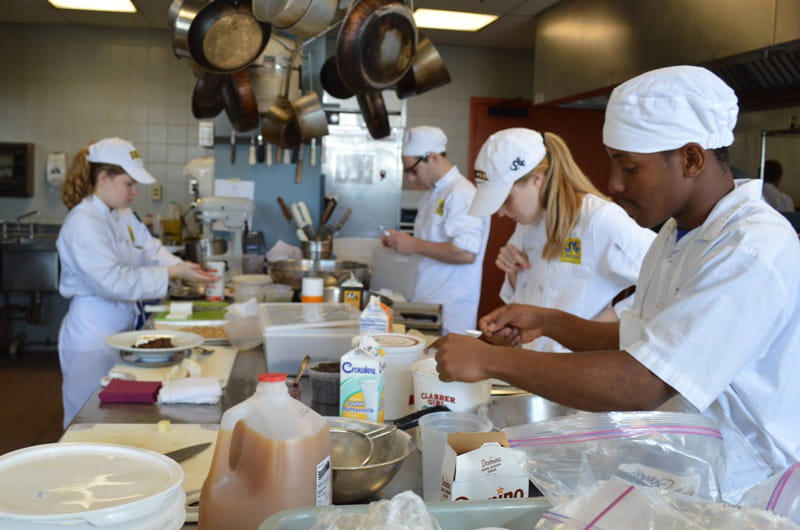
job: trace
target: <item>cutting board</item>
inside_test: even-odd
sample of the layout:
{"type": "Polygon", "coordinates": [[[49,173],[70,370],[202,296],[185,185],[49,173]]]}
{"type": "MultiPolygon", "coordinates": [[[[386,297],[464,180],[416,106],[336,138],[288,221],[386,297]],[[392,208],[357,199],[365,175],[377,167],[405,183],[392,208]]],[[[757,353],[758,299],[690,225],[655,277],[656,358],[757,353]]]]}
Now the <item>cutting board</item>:
{"type": "MultiPolygon", "coordinates": [[[[193,354],[192,358],[198,362],[202,368],[204,377],[217,377],[225,389],[237,354],[237,349],[229,347],[213,346],[204,346],[205,349],[214,351],[208,355],[193,354]]],[[[133,375],[139,381],[157,381],[164,382],[173,366],[159,367],[149,367],[134,365],[121,361],[112,368],[110,372],[126,372],[133,375]]]]}
{"type": "MultiPolygon", "coordinates": [[[[193,311],[188,319],[174,320],[166,319],[168,312],[161,312],[154,315],[154,320],[171,324],[198,325],[196,321],[224,323],[226,310],[229,304],[228,302],[200,301],[192,301],[193,311]],[[209,309],[207,310],[197,311],[195,308],[209,309]]],[[[216,325],[214,324],[202,324],[205,325],[216,325]]]]}
{"type": "Polygon", "coordinates": [[[183,486],[187,492],[200,489],[210,469],[218,431],[218,424],[181,424],[171,423],[165,432],[159,432],[157,424],[87,424],[71,425],[61,437],[60,442],[90,442],[113,443],[151,450],[163,453],[200,443],[209,442],[213,444],[198,454],[180,462],[185,474],[183,486]]]}

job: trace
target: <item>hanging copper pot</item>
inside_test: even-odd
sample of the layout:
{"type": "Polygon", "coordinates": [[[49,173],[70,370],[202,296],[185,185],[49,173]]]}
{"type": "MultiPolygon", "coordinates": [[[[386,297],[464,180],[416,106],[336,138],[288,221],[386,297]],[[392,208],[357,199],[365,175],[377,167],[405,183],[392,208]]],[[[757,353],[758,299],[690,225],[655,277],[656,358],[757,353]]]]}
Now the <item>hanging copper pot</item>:
{"type": "Polygon", "coordinates": [[[396,95],[402,99],[421,94],[430,90],[451,82],[451,78],[442,58],[433,44],[427,37],[420,35],[411,69],[400,79],[395,88],[396,95]]]}
{"type": "Polygon", "coordinates": [[[320,72],[320,81],[324,90],[334,97],[340,99],[347,99],[353,96],[354,92],[347,87],[342,80],[337,68],[335,56],[330,56],[325,62],[320,72]]]}
{"type": "Polygon", "coordinates": [[[394,0],[356,0],[351,6],[342,23],[337,40],[336,63],[342,82],[355,93],[364,90],[381,90],[394,86],[411,67],[417,44],[417,32],[412,13],[402,2],[394,0]]]}
{"type": "Polygon", "coordinates": [[[222,87],[222,95],[226,113],[234,129],[239,132],[249,131],[259,126],[259,116],[257,102],[251,81],[247,70],[242,70],[237,72],[227,75],[222,87]]]}
{"type": "Polygon", "coordinates": [[[378,91],[366,91],[357,94],[357,100],[363,117],[371,136],[375,139],[380,139],[389,136],[391,131],[388,115],[382,93],[378,91]]]}
{"type": "Polygon", "coordinates": [[[197,119],[211,119],[217,116],[225,107],[222,92],[223,85],[226,81],[226,75],[207,73],[196,80],[192,96],[192,114],[197,119]]]}

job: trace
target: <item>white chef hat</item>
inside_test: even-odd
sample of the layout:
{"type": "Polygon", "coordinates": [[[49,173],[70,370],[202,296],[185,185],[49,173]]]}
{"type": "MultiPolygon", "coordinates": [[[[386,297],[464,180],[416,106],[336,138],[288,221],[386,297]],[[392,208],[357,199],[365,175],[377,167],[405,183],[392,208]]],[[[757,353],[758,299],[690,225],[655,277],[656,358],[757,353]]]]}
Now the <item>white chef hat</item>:
{"type": "Polygon", "coordinates": [[[440,128],[429,126],[419,126],[408,129],[405,133],[402,151],[402,156],[425,156],[430,153],[442,153],[446,152],[447,138],[445,134],[440,128]]]}
{"type": "Polygon", "coordinates": [[[493,214],[502,206],[516,181],[536,168],[546,155],[546,150],[542,134],[531,129],[523,128],[510,128],[495,133],[488,138],[481,148],[474,164],[474,173],[477,191],[469,210],[470,215],[481,217],[493,214]]]}
{"type": "Polygon", "coordinates": [[[701,67],[683,65],[661,68],[644,73],[621,84],[612,91],[606,110],[603,131],[603,141],[606,146],[619,150],[640,153],[651,153],[677,149],[691,142],[697,143],[706,149],[715,149],[731,145],[738,112],[737,98],[733,90],[711,71],[701,67]]]}
{"type": "Polygon", "coordinates": [[[157,181],[144,167],[143,161],[139,153],[131,143],[118,137],[102,139],[90,145],[87,158],[88,162],[98,163],[113,164],[122,167],[125,172],[138,182],[144,184],[151,184],[157,181]]]}

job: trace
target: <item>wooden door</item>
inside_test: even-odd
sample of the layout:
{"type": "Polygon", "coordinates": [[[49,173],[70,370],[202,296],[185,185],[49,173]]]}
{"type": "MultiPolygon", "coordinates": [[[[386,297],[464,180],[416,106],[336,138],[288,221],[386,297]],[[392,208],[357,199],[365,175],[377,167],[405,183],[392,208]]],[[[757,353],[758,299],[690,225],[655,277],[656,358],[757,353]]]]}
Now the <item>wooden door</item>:
{"type": "MultiPolygon", "coordinates": [[[[474,161],[484,141],[494,132],[511,127],[525,127],[558,134],[565,140],[579,166],[602,192],[606,192],[610,162],[602,142],[603,110],[571,109],[541,106],[533,106],[530,100],[507,100],[487,98],[472,98],[470,108],[469,164],[467,175],[472,178],[474,161]]],[[[507,242],[514,229],[514,223],[508,219],[492,215],[490,234],[485,254],[479,316],[483,315],[503,304],[498,295],[505,275],[494,264],[499,249],[507,242]]]]}

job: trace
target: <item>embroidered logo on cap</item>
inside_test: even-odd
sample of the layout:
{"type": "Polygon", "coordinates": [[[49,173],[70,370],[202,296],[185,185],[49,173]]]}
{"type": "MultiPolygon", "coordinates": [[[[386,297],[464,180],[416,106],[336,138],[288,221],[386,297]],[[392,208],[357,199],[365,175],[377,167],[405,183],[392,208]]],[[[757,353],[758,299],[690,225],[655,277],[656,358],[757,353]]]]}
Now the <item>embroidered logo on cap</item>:
{"type": "Polygon", "coordinates": [[[141,157],[138,151],[137,150],[133,150],[129,152],[132,160],[141,159],[141,157]]]}
{"type": "Polygon", "coordinates": [[[485,172],[480,170],[474,170],[474,177],[476,180],[487,181],[489,180],[485,172]]]}
{"type": "Polygon", "coordinates": [[[517,170],[526,166],[526,162],[522,158],[518,157],[514,160],[513,160],[509,168],[512,171],[517,171],[517,170]]]}

